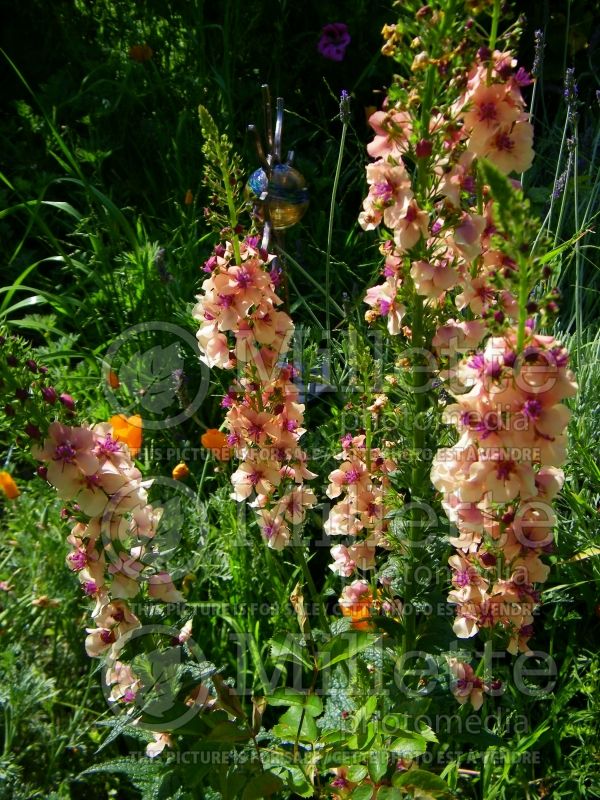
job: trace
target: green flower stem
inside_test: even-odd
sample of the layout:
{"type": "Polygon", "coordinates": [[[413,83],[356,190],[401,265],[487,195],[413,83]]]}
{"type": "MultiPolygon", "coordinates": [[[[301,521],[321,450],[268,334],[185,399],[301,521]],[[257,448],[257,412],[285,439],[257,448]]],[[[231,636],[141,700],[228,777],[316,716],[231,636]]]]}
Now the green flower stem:
{"type": "Polygon", "coordinates": [[[489,44],[489,49],[493,52],[496,46],[498,30],[500,15],[500,0],[494,0],[494,5],[492,19],[492,24],[490,33],[489,44]]]}
{"type": "Polygon", "coordinates": [[[330,632],[330,626],[321,596],[316,587],[306,559],[304,548],[300,535],[296,534],[292,543],[291,549],[294,555],[295,560],[301,571],[309,591],[312,601],[317,604],[319,611],[319,621],[325,631],[330,632]]]}
{"type": "MultiPolygon", "coordinates": [[[[580,240],[579,236],[575,243],[575,305],[576,327],[576,358],[578,371],[581,366],[581,351],[583,324],[582,309],[582,258],[580,240]]],[[[575,231],[580,232],[579,205],[578,172],[578,137],[577,124],[575,121],[573,133],[574,138],[573,159],[574,215],[575,231]]]]}
{"type": "Polygon", "coordinates": [[[519,314],[517,337],[517,353],[521,352],[523,348],[525,339],[525,325],[527,318],[527,309],[526,309],[530,288],[529,286],[528,263],[526,258],[521,257],[519,260],[519,292],[518,296],[519,314]]]}
{"type": "MultiPolygon", "coordinates": [[[[419,419],[421,413],[425,410],[427,401],[423,389],[428,381],[428,374],[419,363],[414,363],[411,383],[414,394],[415,420],[418,424],[413,425],[412,447],[414,460],[411,476],[411,499],[419,497],[423,479],[423,466],[420,461],[425,445],[425,433],[419,419]]],[[[418,561],[414,552],[422,526],[419,509],[412,509],[408,529],[408,557],[406,566],[404,600],[406,605],[411,605],[411,612],[405,619],[403,654],[415,645],[415,617],[412,601],[414,597],[414,575],[418,561]]],[[[418,350],[425,346],[424,326],[424,306],[422,297],[415,293],[413,304],[412,327],[412,347],[418,350]]]]}
{"type": "Polygon", "coordinates": [[[328,339],[330,336],[331,329],[330,310],[330,273],[333,230],[337,193],[342,164],[348,125],[347,121],[343,119],[342,130],[334,179],[331,197],[327,240],[325,270],[325,304],[326,328],[328,339]]]}
{"type": "Polygon", "coordinates": [[[225,189],[230,223],[232,230],[232,241],[236,262],[236,264],[241,265],[241,258],[239,240],[238,236],[235,232],[238,222],[237,212],[232,189],[230,183],[230,178],[226,160],[222,156],[220,147],[218,147],[219,161],[220,168],[223,181],[223,185],[225,189]]]}

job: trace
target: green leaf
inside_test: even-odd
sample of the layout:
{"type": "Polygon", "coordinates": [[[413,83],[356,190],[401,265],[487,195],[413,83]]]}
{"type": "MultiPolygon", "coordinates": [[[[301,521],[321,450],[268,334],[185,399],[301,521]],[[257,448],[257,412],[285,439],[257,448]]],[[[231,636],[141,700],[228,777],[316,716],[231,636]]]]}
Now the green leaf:
{"type": "Polygon", "coordinates": [[[405,795],[395,788],[389,787],[381,787],[377,794],[377,800],[401,800],[405,795]]]}
{"type": "Polygon", "coordinates": [[[269,772],[264,772],[251,779],[244,789],[242,796],[242,800],[259,800],[262,798],[269,797],[276,792],[283,786],[283,782],[281,778],[269,772]]]}
{"type": "Polygon", "coordinates": [[[370,646],[378,639],[377,635],[364,631],[358,631],[350,630],[344,632],[333,638],[320,650],[318,664],[320,669],[326,669],[342,661],[352,658],[370,646]]]}
{"type": "Polygon", "coordinates": [[[424,737],[412,732],[406,731],[401,733],[391,744],[389,749],[400,757],[405,758],[414,758],[424,753],[427,748],[427,743],[424,737]]]}
{"type": "Polygon", "coordinates": [[[301,797],[310,798],[314,797],[314,789],[304,775],[300,767],[292,765],[288,765],[281,767],[274,768],[279,771],[279,775],[283,775],[287,786],[292,790],[294,794],[301,797]]]}
{"type": "Polygon", "coordinates": [[[581,230],[569,239],[546,253],[537,260],[538,265],[545,265],[570,248],[580,239],[589,233],[589,230],[581,230]]]}
{"type": "Polygon", "coordinates": [[[270,640],[271,655],[272,659],[277,660],[277,659],[290,660],[312,669],[312,665],[306,656],[306,649],[299,639],[291,634],[287,634],[282,632],[274,637],[270,640]]]}
{"type": "Polygon", "coordinates": [[[374,724],[370,722],[365,728],[352,736],[348,739],[347,745],[350,749],[357,750],[365,750],[370,748],[376,737],[377,733],[374,724]]]}
{"type": "Polygon", "coordinates": [[[484,180],[489,186],[493,197],[497,204],[499,209],[508,209],[513,204],[516,192],[507,177],[490,162],[483,159],[479,161],[480,167],[484,180]]]}
{"type": "Polygon", "coordinates": [[[318,730],[313,717],[309,714],[304,712],[301,706],[292,706],[283,714],[278,723],[273,727],[272,731],[274,735],[286,741],[303,741],[314,742],[318,737],[318,730]]]}
{"type": "Polygon", "coordinates": [[[375,783],[379,782],[382,777],[386,774],[388,767],[388,763],[389,755],[387,751],[383,750],[374,750],[369,754],[368,765],[368,769],[370,777],[375,783]]]}
{"type": "Polygon", "coordinates": [[[222,742],[234,742],[245,741],[250,738],[250,733],[247,728],[241,727],[234,722],[230,721],[226,721],[219,724],[212,729],[208,735],[209,741],[222,742]]]}
{"type": "Polygon", "coordinates": [[[359,783],[368,775],[368,770],[366,766],[359,764],[355,764],[350,766],[347,772],[347,780],[353,783],[359,783]]]}
{"type": "Polygon", "coordinates": [[[436,797],[445,794],[449,792],[449,788],[446,782],[436,774],[418,768],[402,772],[396,773],[392,778],[392,783],[394,787],[405,787],[416,788],[429,793],[432,797],[436,797]]]}
{"type": "Polygon", "coordinates": [[[363,723],[367,723],[371,718],[377,707],[378,701],[378,697],[375,695],[371,695],[364,705],[359,708],[353,717],[352,726],[353,730],[355,731],[359,729],[363,723]]]}
{"type": "Polygon", "coordinates": [[[336,744],[340,742],[345,740],[347,735],[346,731],[339,729],[332,730],[328,730],[323,733],[320,738],[320,741],[325,744],[336,744]]]}
{"type": "Polygon", "coordinates": [[[371,800],[373,792],[373,786],[359,786],[354,789],[350,797],[354,800],[371,800]]]}
{"type": "Polygon", "coordinates": [[[289,688],[281,688],[267,698],[269,705],[274,706],[299,706],[306,709],[306,713],[315,717],[320,715],[323,711],[323,703],[320,697],[314,694],[309,694],[289,688]]]}
{"type": "Polygon", "coordinates": [[[155,795],[162,781],[161,772],[164,772],[164,765],[150,759],[136,759],[124,757],[111,760],[84,770],[78,777],[101,773],[120,773],[126,775],[137,789],[145,796],[155,795]]]}

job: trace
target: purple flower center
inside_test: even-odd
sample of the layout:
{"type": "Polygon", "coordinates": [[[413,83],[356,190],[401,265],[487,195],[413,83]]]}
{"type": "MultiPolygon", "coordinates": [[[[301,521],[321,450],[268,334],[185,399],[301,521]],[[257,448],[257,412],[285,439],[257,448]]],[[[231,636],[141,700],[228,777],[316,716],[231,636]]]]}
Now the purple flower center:
{"type": "Polygon", "coordinates": [[[99,455],[108,455],[122,450],[117,440],[113,439],[110,435],[105,438],[97,443],[96,448],[96,453],[99,455]]]}
{"type": "Polygon", "coordinates": [[[470,573],[468,569],[464,570],[461,570],[455,573],[454,579],[457,586],[464,587],[471,584],[471,578],[470,573]]]}
{"type": "Polygon", "coordinates": [[[342,777],[338,777],[330,783],[332,787],[341,788],[343,789],[348,787],[350,785],[348,781],[342,777]]]}
{"type": "Polygon", "coordinates": [[[471,368],[480,372],[485,368],[485,359],[483,353],[477,353],[469,360],[468,365],[471,368]]]}
{"type": "Polygon", "coordinates": [[[542,412],[542,406],[541,402],[537,399],[528,399],[524,404],[522,410],[523,414],[531,420],[533,421],[537,420],[540,416],[542,412]]]}
{"type": "Polygon", "coordinates": [[[224,295],[220,294],[219,296],[218,305],[224,308],[230,308],[234,301],[233,295],[224,295]]]}
{"type": "Polygon", "coordinates": [[[237,276],[236,281],[237,285],[241,288],[246,289],[252,284],[252,276],[244,269],[240,269],[237,276]]]}
{"type": "Polygon", "coordinates": [[[63,463],[73,463],[74,460],[77,454],[77,450],[68,442],[58,445],[55,450],[54,460],[59,461],[63,461],[63,463]]]}
{"type": "Polygon", "coordinates": [[[489,120],[497,120],[497,110],[495,102],[484,102],[479,105],[478,112],[479,119],[481,122],[489,120]]]}
{"type": "Polygon", "coordinates": [[[81,551],[75,551],[68,556],[68,559],[74,570],[79,571],[85,567],[87,563],[87,557],[85,553],[81,551]]]}
{"type": "Polygon", "coordinates": [[[380,297],[379,302],[379,310],[381,316],[388,316],[391,306],[391,302],[380,297]]]}
{"type": "Polygon", "coordinates": [[[252,486],[256,486],[263,477],[263,473],[259,470],[255,470],[250,474],[249,479],[250,482],[252,486]]]}
{"type": "Polygon", "coordinates": [[[501,418],[495,412],[490,412],[485,414],[483,419],[475,424],[473,427],[480,435],[480,439],[486,439],[491,433],[499,431],[502,427],[501,422],[501,418]]]}
{"type": "Polygon", "coordinates": [[[265,537],[269,540],[273,537],[275,531],[275,527],[274,523],[269,523],[264,525],[263,529],[263,533],[265,537]]]}
{"type": "Polygon", "coordinates": [[[384,206],[390,205],[393,201],[393,187],[386,181],[373,184],[372,192],[379,206],[384,206]]]}
{"type": "Polygon", "coordinates": [[[559,347],[555,347],[550,350],[550,353],[557,367],[561,368],[567,366],[569,358],[568,353],[564,348],[559,347]]]}
{"type": "Polygon", "coordinates": [[[508,480],[514,470],[515,466],[513,461],[508,460],[506,461],[500,461],[497,466],[496,471],[496,475],[499,480],[508,480]]]}
{"type": "Polygon", "coordinates": [[[264,431],[262,426],[256,423],[252,423],[248,429],[248,433],[250,437],[254,439],[257,443],[261,436],[263,435],[264,431]]]}
{"type": "Polygon", "coordinates": [[[357,482],[360,478],[360,473],[357,469],[353,468],[346,472],[345,479],[347,484],[353,484],[357,482]]]}
{"type": "Polygon", "coordinates": [[[511,152],[514,148],[514,142],[511,138],[507,133],[499,133],[494,140],[495,147],[499,151],[511,152]]]}

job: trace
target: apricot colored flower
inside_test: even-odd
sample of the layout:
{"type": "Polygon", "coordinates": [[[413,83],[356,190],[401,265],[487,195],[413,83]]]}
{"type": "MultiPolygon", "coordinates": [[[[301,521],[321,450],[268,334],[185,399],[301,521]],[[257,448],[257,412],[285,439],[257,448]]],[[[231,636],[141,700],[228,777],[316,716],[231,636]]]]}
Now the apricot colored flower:
{"type": "Polygon", "coordinates": [[[20,495],[20,491],[11,475],[6,471],[0,471],[0,490],[5,494],[8,499],[16,499],[20,495]]]}
{"type": "Polygon", "coordinates": [[[411,116],[405,111],[377,111],[368,118],[368,123],[376,134],[373,140],[367,147],[367,151],[372,158],[383,158],[391,154],[397,155],[407,150],[409,137],[412,132],[411,116]]]}
{"type": "Polygon", "coordinates": [[[185,598],[174,586],[171,576],[167,572],[162,572],[152,576],[148,580],[148,590],[150,598],[160,600],[164,602],[175,603],[185,602],[185,598]]]}
{"type": "Polygon", "coordinates": [[[534,157],[533,144],[533,127],[529,121],[516,122],[512,127],[501,127],[493,135],[486,139],[473,151],[477,155],[489,159],[501,172],[508,174],[513,171],[519,173],[526,171],[531,165],[534,157]]]}
{"type": "Polygon", "coordinates": [[[464,125],[466,130],[471,132],[471,138],[486,137],[503,126],[509,126],[521,116],[521,112],[519,108],[510,102],[507,87],[499,84],[488,86],[480,84],[471,97],[472,108],[464,115],[464,125]]]}
{"type": "Polygon", "coordinates": [[[479,710],[483,703],[483,697],[484,685],[481,679],[476,676],[473,669],[470,665],[455,658],[449,659],[449,665],[453,678],[451,690],[457,701],[462,705],[469,702],[475,710],[479,710]]]}
{"type": "Polygon", "coordinates": [[[142,418],[138,415],[127,417],[122,414],[111,416],[109,423],[113,430],[113,435],[115,439],[124,443],[128,446],[132,457],[135,457],[141,449],[142,439],[142,429],[143,425],[142,418]]]}

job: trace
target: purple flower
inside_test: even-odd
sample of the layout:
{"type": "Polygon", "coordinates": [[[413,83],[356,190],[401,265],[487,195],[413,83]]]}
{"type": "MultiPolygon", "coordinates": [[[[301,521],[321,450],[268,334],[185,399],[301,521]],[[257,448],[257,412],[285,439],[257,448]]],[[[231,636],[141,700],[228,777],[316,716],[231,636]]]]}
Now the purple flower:
{"type": "Polygon", "coordinates": [[[330,23],[323,26],[321,36],[317,46],[318,52],[325,58],[335,61],[342,61],[345,55],[345,51],[351,40],[346,23],[330,23]]]}

